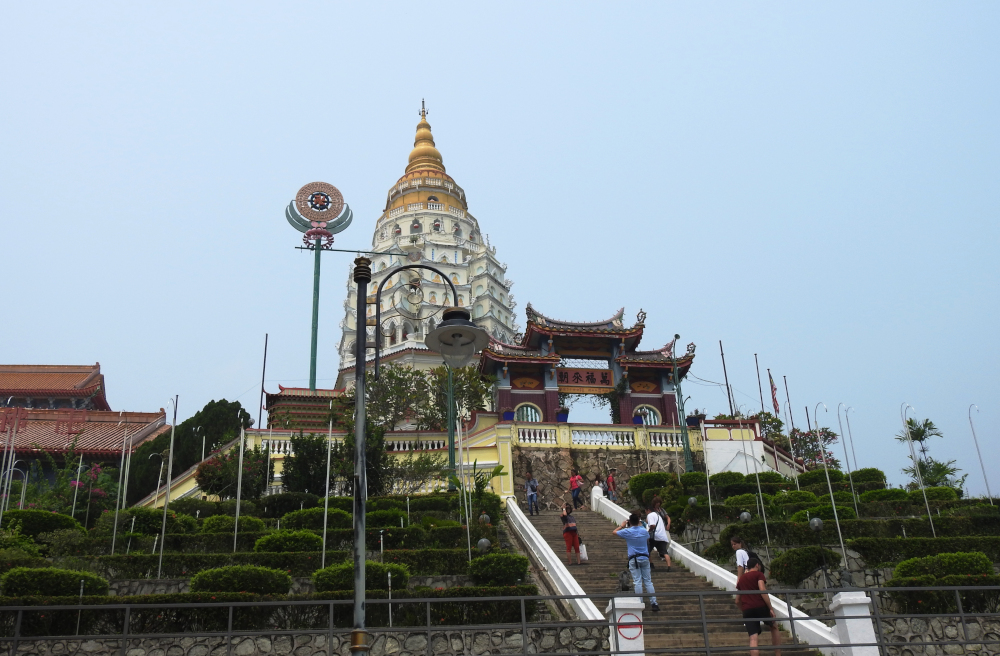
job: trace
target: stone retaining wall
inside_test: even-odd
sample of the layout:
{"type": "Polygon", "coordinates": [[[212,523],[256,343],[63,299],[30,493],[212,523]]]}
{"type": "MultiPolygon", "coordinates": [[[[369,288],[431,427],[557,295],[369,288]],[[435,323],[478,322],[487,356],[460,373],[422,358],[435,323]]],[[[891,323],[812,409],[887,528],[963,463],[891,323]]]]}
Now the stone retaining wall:
{"type": "MultiPolygon", "coordinates": [[[[407,630],[389,633],[372,630],[371,656],[426,656],[468,656],[521,653],[524,649],[521,630],[431,631],[429,645],[427,631],[407,630]]],[[[325,656],[329,653],[350,656],[350,633],[339,630],[333,637],[332,650],[328,650],[328,634],[322,633],[232,638],[231,652],[232,656],[325,656]]],[[[609,627],[604,624],[585,627],[573,627],[530,629],[528,651],[532,653],[571,653],[609,649],[609,627]]],[[[130,639],[124,654],[128,656],[228,656],[230,649],[224,636],[157,639],[130,639]]],[[[68,656],[75,653],[90,656],[122,656],[122,645],[119,639],[58,639],[49,641],[21,640],[16,653],[26,656],[68,656]]],[[[10,654],[9,644],[0,647],[0,654],[10,654]]]]}
{"type": "Polygon", "coordinates": [[[1000,645],[996,644],[988,645],[974,642],[978,640],[1000,641],[1000,618],[995,616],[988,618],[967,618],[964,629],[971,644],[943,644],[922,646],[905,644],[915,642],[928,642],[964,640],[963,628],[959,619],[955,617],[926,619],[918,617],[906,619],[885,620],[881,622],[883,635],[886,641],[892,643],[899,643],[899,646],[890,646],[887,650],[888,656],[912,656],[919,655],[930,656],[955,655],[974,652],[982,656],[997,656],[1000,652],[1000,645]]]}

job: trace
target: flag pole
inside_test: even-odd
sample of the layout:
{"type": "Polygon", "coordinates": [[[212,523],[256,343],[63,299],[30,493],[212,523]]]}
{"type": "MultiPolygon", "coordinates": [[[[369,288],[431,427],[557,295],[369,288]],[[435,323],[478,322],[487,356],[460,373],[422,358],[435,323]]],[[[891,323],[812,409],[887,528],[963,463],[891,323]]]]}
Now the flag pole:
{"type": "Polygon", "coordinates": [[[733,401],[731,391],[729,386],[722,342],[723,341],[719,340],[720,352],[724,373],[727,395],[730,411],[730,416],[735,418],[735,413],[733,407],[733,401]]]}

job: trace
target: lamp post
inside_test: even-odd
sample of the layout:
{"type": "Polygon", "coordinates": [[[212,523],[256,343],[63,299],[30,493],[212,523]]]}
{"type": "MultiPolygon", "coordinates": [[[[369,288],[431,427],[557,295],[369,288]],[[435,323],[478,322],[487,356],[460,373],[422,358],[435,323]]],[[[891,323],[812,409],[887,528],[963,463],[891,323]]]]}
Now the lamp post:
{"type": "Polygon", "coordinates": [[[119,423],[121,426],[124,422],[124,433],[122,447],[118,487],[116,493],[116,505],[111,550],[112,557],[115,551],[118,518],[121,504],[122,486],[125,468],[126,449],[128,436],[128,428],[127,415],[122,410],[119,415],[124,417],[119,423]]]}
{"type": "Polygon", "coordinates": [[[970,404],[968,411],[968,416],[971,429],[984,478],[984,480],[991,506],[994,505],[992,494],[989,487],[988,478],[987,479],[985,468],[978,443],[973,422],[971,416],[971,410],[974,406],[979,413],[979,407],[975,404],[970,404]]]}
{"type": "Polygon", "coordinates": [[[809,522],[810,529],[813,530],[816,535],[820,547],[820,551],[823,562],[824,578],[827,588],[831,588],[828,572],[828,565],[825,557],[825,553],[822,542],[821,535],[824,525],[823,520],[819,517],[814,517],[809,522]]]}
{"type": "MultiPolygon", "coordinates": [[[[176,426],[177,412],[177,403],[180,395],[175,395],[174,399],[168,400],[173,406],[173,418],[171,428],[166,476],[166,490],[163,509],[161,528],[160,545],[157,579],[161,577],[166,527],[166,522],[171,486],[173,454],[174,439],[176,426]]],[[[162,457],[161,459],[161,469],[162,467],[162,457]]]]}
{"type": "MultiPolygon", "coordinates": [[[[20,408],[13,408],[13,425],[8,430],[7,438],[4,442],[4,451],[2,461],[4,468],[9,461],[13,461],[16,456],[16,439],[20,420],[27,420],[27,410],[20,408]]],[[[10,396],[5,404],[9,409],[14,396],[10,396]]],[[[2,525],[3,513],[3,508],[0,504],[0,525],[2,525]]],[[[7,409],[7,418],[9,422],[11,411],[7,409]]]]}
{"type": "Polygon", "coordinates": [[[24,509],[25,496],[26,488],[28,477],[28,471],[27,467],[25,470],[17,469],[17,471],[22,474],[22,484],[21,497],[19,505],[19,509],[22,510],[24,509]]]}
{"type": "MultiPolygon", "coordinates": [[[[818,408],[821,404],[824,408],[824,411],[828,412],[827,406],[822,402],[818,402],[814,409],[813,417],[817,422],[816,436],[817,448],[821,458],[828,486],[832,509],[837,530],[839,542],[842,550],[843,560],[845,566],[848,560],[839,522],[835,498],[834,497],[826,459],[820,431],[818,416],[818,408]]],[[[808,408],[806,406],[807,425],[811,431],[811,426],[809,423],[808,408]]]]}
{"type": "Polygon", "coordinates": [[[74,494],[72,508],[72,516],[75,520],[75,511],[77,499],[77,495],[80,483],[79,479],[80,471],[85,467],[82,463],[83,455],[81,454],[79,463],[75,473],[76,479],[74,487],[74,494]]]}
{"type": "Polygon", "coordinates": [[[202,427],[199,426],[194,428],[193,433],[196,436],[200,434],[202,439],[202,443],[201,458],[200,462],[203,462],[205,458],[205,449],[206,445],[205,440],[205,434],[202,427]]]}
{"type": "MultiPolygon", "coordinates": [[[[367,330],[363,321],[363,313],[359,312],[356,328],[355,350],[355,462],[354,491],[354,615],[350,649],[356,656],[369,650],[365,628],[365,536],[366,472],[365,441],[366,430],[365,388],[366,372],[367,330]]],[[[450,369],[466,365],[474,355],[489,343],[489,334],[471,322],[469,311],[454,306],[443,313],[442,322],[424,340],[427,348],[439,352],[450,369]]],[[[386,282],[395,274],[408,269],[426,269],[438,274],[450,285],[453,300],[457,302],[457,291],[451,279],[441,271],[428,265],[415,264],[397,267],[387,274],[378,287],[375,296],[376,318],[375,338],[371,346],[374,350],[374,379],[378,378],[380,358],[381,292],[386,282]]],[[[368,286],[371,281],[371,259],[359,257],[354,260],[353,278],[357,286],[357,302],[368,298],[368,286]]],[[[449,467],[454,473],[454,424],[453,403],[449,402],[449,467]]]]}
{"type": "Polygon", "coordinates": [[[846,441],[840,416],[840,406],[845,405],[843,402],[839,402],[837,410],[838,416],[838,424],[840,431],[840,435],[843,443],[845,458],[845,463],[847,467],[854,506],[855,508],[856,516],[860,517],[860,513],[858,507],[857,497],[855,491],[850,463],[850,458],[848,454],[846,441]]]}
{"type": "Polygon", "coordinates": [[[161,453],[153,453],[147,458],[150,459],[153,457],[159,457],[161,461],[159,470],[158,475],[158,479],[156,491],[153,502],[154,507],[158,499],[160,487],[162,480],[164,462],[163,457],[161,453]]]}
{"type": "Polygon", "coordinates": [[[848,437],[850,441],[851,449],[852,456],[854,460],[855,468],[857,468],[857,460],[849,418],[849,413],[853,408],[848,406],[845,410],[845,420],[847,424],[848,432],[848,437]]]}
{"type": "Polygon", "coordinates": [[[675,334],[674,340],[671,344],[672,372],[675,395],[678,407],[678,419],[682,434],[685,464],[685,474],[694,471],[693,461],[686,421],[684,409],[684,400],[681,391],[680,376],[677,369],[677,362],[675,353],[676,341],[681,338],[679,334],[675,334]]]}
{"type": "Polygon", "coordinates": [[[916,410],[904,401],[901,407],[901,417],[907,441],[916,478],[923,495],[930,525],[932,532],[932,536],[936,538],[936,532],[933,521],[925,488],[913,445],[906,417],[906,413],[908,409],[916,410]]]}

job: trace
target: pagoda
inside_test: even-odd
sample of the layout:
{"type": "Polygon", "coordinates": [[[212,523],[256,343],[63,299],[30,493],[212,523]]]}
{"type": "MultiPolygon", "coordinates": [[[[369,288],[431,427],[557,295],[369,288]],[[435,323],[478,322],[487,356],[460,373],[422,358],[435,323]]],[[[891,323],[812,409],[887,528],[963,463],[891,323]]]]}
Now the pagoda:
{"type": "Polygon", "coordinates": [[[466,193],[446,171],[441,153],[436,147],[426,109],[422,107],[413,147],[403,174],[388,191],[384,210],[375,223],[373,242],[371,296],[360,303],[349,274],[342,336],[339,347],[341,366],[336,388],[343,388],[353,383],[355,350],[359,321],[358,308],[362,307],[369,342],[374,340],[376,328],[381,334],[382,358],[422,370],[442,366],[441,356],[424,347],[424,338],[440,321],[443,310],[456,304],[469,310],[473,321],[499,342],[511,342],[520,329],[514,315],[515,301],[509,290],[513,283],[506,276],[506,266],[497,259],[495,247],[490,246],[476,218],[470,213],[466,193]],[[374,290],[387,278],[381,300],[381,326],[375,327],[374,290]],[[435,267],[440,273],[423,270],[394,271],[397,267],[417,262],[435,267]],[[456,299],[446,278],[454,285],[456,299]]]}

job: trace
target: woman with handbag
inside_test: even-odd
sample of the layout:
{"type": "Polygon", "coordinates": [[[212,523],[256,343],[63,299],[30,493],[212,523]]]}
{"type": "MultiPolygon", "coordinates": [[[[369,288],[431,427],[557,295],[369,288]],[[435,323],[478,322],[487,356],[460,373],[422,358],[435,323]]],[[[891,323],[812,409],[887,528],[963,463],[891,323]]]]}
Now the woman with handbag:
{"type": "Polygon", "coordinates": [[[575,548],[577,560],[577,565],[582,564],[580,550],[580,539],[575,518],[572,515],[573,508],[569,503],[565,504],[560,518],[563,524],[563,535],[566,547],[568,564],[573,565],[572,559],[573,551],[575,548]]]}

